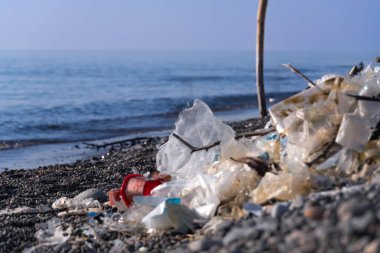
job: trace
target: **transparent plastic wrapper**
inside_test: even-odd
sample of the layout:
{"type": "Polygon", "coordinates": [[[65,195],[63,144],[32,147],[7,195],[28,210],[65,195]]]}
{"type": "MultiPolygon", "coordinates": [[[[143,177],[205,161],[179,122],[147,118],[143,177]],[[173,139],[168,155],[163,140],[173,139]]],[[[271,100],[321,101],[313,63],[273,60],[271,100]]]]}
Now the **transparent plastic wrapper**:
{"type": "MultiPolygon", "coordinates": [[[[359,95],[371,97],[380,97],[380,66],[375,66],[368,65],[364,71],[362,71],[362,75],[356,78],[357,82],[365,83],[359,93],[359,95]]],[[[358,102],[359,112],[361,116],[371,116],[380,115],[380,103],[376,102],[362,100],[358,102]]]]}
{"type": "Polygon", "coordinates": [[[336,142],[347,148],[352,149],[358,151],[362,151],[366,146],[372,135],[373,131],[377,124],[380,120],[380,117],[363,117],[359,115],[351,114],[345,114],[344,116],[336,138],[336,142]]]}
{"type": "Polygon", "coordinates": [[[219,198],[216,194],[216,177],[212,175],[202,174],[197,174],[191,179],[184,181],[174,181],[166,183],[155,188],[152,192],[153,196],[181,197],[181,203],[189,208],[194,210],[203,217],[207,218],[212,217],[215,213],[216,209],[220,202],[219,198]]]}
{"type": "Polygon", "coordinates": [[[343,117],[347,113],[355,111],[356,99],[345,95],[345,93],[356,94],[361,88],[360,84],[342,77],[332,75],[323,77],[317,81],[317,85],[307,90],[301,92],[273,106],[270,110],[273,121],[278,131],[287,135],[287,144],[284,150],[284,158],[280,161],[281,168],[286,170],[296,167],[305,167],[305,163],[309,163],[327,146],[335,139],[343,117]]]}
{"type": "Polygon", "coordinates": [[[312,185],[310,175],[307,170],[300,170],[292,173],[280,172],[276,175],[272,173],[266,173],[257,187],[250,195],[254,203],[262,204],[271,199],[275,199],[285,201],[293,198],[297,195],[302,195],[308,193],[311,189],[312,185]]]}
{"type": "Polygon", "coordinates": [[[180,204],[180,198],[170,198],[160,204],[142,219],[142,223],[149,229],[161,230],[165,230],[170,228],[174,228],[178,231],[184,233],[190,231],[194,231],[193,224],[193,220],[198,218],[197,214],[189,209],[185,206],[180,204]]]}
{"type": "Polygon", "coordinates": [[[209,169],[210,172],[214,172],[216,177],[215,190],[216,195],[221,202],[232,201],[238,205],[242,204],[246,199],[249,193],[256,187],[258,183],[260,178],[257,173],[248,166],[244,164],[233,162],[229,160],[224,160],[212,166],[209,169]]]}
{"type": "Polygon", "coordinates": [[[35,234],[35,238],[37,239],[39,244],[30,248],[25,249],[22,253],[28,253],[37,252],[38,249],[43,246],[55,246],[55,249],[58,249],[62,245],[70,238],[72,231],[72,226],[67,226],[63,227],[61,219],[57,218],[53,218],[48,221],[44,223],[39,224],[40,228],[35,234]]]}
{"type": "MultiPolygon", "coordinates": [[[[174,132],[195,147],[200,147],[212,144],[218,141],[234,138],[234,133],[233,129],[215,117],[209,107],[203,102],[196,99],[192,107],[184,110],[180,113],[178,121],[176,122],[174,132]]],[[[183,178],[190,178],[197,173],[201,173],[203,169],[214,161],[219,160],[220,152],[220,147],[216,147],[206,150],[191,153],[191,150],[177,139],[171,135],[167,143],[161,146],[157,155],[157,169],[161,172],[176,176],[183,178]]]]}
{"type": "Polygon", "coordinates": [[[237,163],[228,159],[215,163],[207,168],[205,169],[205,174],[196,174],[193,178],[186,181],[175,181],[166,183],[155,188],[152,193],[155,196],[180,197],[182,201],[181,203],[191,209],[196,211],[201,217],[210,218],[214,215],[219,204],[223,201],[233,201],[237,205],[243,203],[246,199],[250,191],[252,191],[256,186],[259,180],[258,174],[245,164],[237,163]]]}

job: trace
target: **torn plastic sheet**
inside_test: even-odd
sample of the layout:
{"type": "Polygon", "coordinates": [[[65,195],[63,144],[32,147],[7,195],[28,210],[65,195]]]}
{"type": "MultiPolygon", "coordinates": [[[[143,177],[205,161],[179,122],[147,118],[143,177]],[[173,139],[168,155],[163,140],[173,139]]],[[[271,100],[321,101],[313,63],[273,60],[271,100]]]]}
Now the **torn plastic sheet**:
{"type": "Polygon", "coordinates": [[[63,245],[65,244],[70,237],[72,232],[72,227],[67,224],[62,224],[61,219],[57,218],[53,218],[48,221],[44,223],[39,224],[40,227],[35,234],[35,236],[39,244],[38,245],[24,250],[23,253],[29,253],[36,252],[40,247],[47,246],[55,246],[54,251],[59,249],[63,245]]]}
{"type": "Polygon", "coordinates": [[[262,204],[269,200],[274,199],[283,201],[291,199],[298,195],[303,195],[308,193],[311,189],[311,179],[309,174],[307,170],[301,170],[297,173],[292,173],[280,172],[276,175],[271,173],[267,173],[262,179],[257,188],[252,191],[251,196],[253,201],[258,204],[262,204]]]}
{"type": "Polygon", "coordinates": [[[362,151],[366,146],[372,135],[373,131],[377,124],[380,120],[380,117],[364,117],[359,115],[351,114],[345,114],[339,129],[339,131],[336,137],[336,142],[347,148],[352,149],[358,151],[362,151]]]}

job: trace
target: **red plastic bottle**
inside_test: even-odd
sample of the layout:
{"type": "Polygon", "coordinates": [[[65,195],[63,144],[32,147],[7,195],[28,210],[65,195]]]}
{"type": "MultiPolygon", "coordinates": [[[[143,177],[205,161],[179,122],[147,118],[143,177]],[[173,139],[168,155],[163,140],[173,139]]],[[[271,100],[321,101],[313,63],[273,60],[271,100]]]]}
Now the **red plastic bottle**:
{"type": "Polygon", "coordinates": [[[133,196],[139,195],[143,195],[145,196],[150,195],[152,190],[159,185],[165,182],[165,179],[158,178],[153,180],[149,180],[144,177],[143,175],[137,174],[129,174],[124,178],[123,183],[120,189],[120,194],[126,206],[129,207],[132,205],[133,201],[133,196]]]}

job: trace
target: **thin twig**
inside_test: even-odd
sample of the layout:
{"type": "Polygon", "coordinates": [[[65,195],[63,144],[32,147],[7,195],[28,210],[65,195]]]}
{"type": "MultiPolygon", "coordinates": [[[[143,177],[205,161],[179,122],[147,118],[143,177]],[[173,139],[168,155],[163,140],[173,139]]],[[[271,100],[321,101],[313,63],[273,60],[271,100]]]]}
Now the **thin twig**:
{"type": "MultiPolygon", "coordinates": [[[[195,147],[193,146],[177,134],[173,133],[173,136],[177,139],[187,147],[191,150],[191,153],[199,151],[204,150],[208,151],[209,149],[214,147],[220,145],[221,141],[216,141],[215,143],[201,147],[195,147]]],[[[261,136],[269,133],[274,131],[276,129],[273,127],[271,128],[259,131],[250,132],[241,134],[236,136],[235,139],[239,139],[244,137],[261,136]]]]}
{"type": "Polygon", "coordinates": [[[350,97],[352,97],[358,100],[369,101],[376,102],[380,102],[380,98],[374,97],[372,97],[357,95],[345,93],[342,93],[350,97]]]}
{"type": "Polygon", "coordinates": [[[308,82],[309,87],[312,87],[317,85],[310,79],[306,76],[300,71],[290,64],[289,63],[287,64],[281,64],[284,66],[288,68],[293,72],[297,74],[303,78],[308,82]]]}
{"type": "Polygon", "coordinates": [[[174,133],[173,132],[173,136],[176,138],[191,150],[191,153],[202,150],[204,150],[208,151],[208,149],[209,149],[216,146],[220,145],[220,141],[218,141],[210,145],[205,146],[201,147],[195,147],[190,144],[181,137],[174,133]]]}

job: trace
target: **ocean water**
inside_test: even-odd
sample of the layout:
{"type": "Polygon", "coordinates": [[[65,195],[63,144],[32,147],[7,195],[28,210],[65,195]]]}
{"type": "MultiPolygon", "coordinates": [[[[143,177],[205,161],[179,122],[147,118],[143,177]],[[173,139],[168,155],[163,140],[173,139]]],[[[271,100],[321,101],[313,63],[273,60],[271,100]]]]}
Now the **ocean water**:
{"type": "MultiPolygon", "coordinates": [[[[96,51],[0,51],[0,168],[6,166],[3,161],[7,161],[8,150],[28,146],[79,142],[98,140],[123,136],[144,135],[150,132],[172,128],[179,112],[190,105],[196,97],[205,101],[217,115],[225,119],[241,119],[257,116],[257,105],[255,81],[255,53],[249,51],[227,52],[192,52],[96,51]]],[[[313,80],[329,73],[346,74],[353,65],[361,62],[368,63],[376,56],[376,52],[266,52],[265,57],[265,86],[267,97],[276,102],[306,87],[306,82],[280,64],[291,63],[313,80]]]]}

